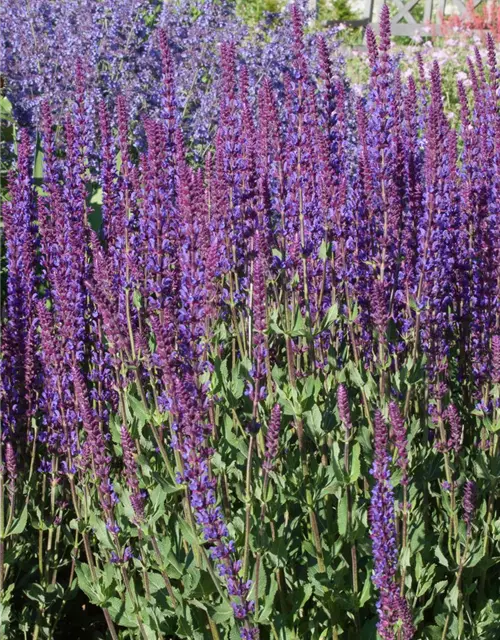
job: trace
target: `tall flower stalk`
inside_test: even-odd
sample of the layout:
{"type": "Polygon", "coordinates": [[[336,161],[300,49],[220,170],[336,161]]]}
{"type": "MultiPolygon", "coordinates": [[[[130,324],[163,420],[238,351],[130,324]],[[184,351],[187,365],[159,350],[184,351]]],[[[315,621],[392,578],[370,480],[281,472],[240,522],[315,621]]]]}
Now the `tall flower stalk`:
{"type": "Polygon", "coordinates": [[[398,566],[398,553],[396,535],[394,501],[394,494],[390,478],[390,458],[388,454],[388,433],[387,426],[381,412],[377,411],[374,418],[374,459],[371,471],[375,481],[371,494],[370,513],[370,532],[374,560],[373,583],[379,591],[377,631],[384,640],[393,640],[396,632],[396,625],[402,624],[403,639],[409,639],[413,637],[415,632],[412,622],[408,604],[404,597],[400,595],[398,583],[396,579],[398,566]]]}

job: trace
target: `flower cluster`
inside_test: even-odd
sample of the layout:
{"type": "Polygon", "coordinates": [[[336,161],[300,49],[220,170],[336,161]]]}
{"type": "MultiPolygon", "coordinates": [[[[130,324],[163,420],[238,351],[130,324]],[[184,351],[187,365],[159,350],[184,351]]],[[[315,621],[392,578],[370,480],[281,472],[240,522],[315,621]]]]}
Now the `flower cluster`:
{"type": "Polygon", "coordinates": [[[107,0],[87,4],[82,0],[69,0],[62,3],[39,0],[27,3],[16,0],[7,0],[0,10],[0,17],[5,27],[0,35],[0,57],[7,84],[7,94],[11,99],[18,119],[24,124],[40,124],[44,99],[50,97],[53,109],[60,115],[70,106],[78,90],[74,76],[76,60],[85,68],[88,75],[87,108],[97,110],[101,98],[111,105],[119,94],[126,96],[132,118],[157,115],[161,112],[161,97],[158,88],[161,83],[161,58],[158,54],[158,27],[166,33],[171,51],[176,63],[175,72],[180,114],[189,133],[190,146],[196,154],[205,153],[215,130],[218,110],[217,87],[220,72],[219,49],[222,43],[232,41],[241,43],[241,55],[256,81],[269,73],[282,72],[290,63],[291,53],[287,47],[289,32],[288,24],[278,15],[270,16],[266,24],[250,30],[237,14],[235,3],[225,1],[191,0],[164,2],[157,0],[126,0],[119,3],[107,0]]]}

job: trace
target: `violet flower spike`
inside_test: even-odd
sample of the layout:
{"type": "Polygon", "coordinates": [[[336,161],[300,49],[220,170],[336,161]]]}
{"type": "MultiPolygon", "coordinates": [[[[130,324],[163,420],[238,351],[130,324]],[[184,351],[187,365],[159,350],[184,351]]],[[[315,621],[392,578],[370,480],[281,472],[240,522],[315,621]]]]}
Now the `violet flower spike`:
{"type": "Polygon", "coordinates": [[[265,460],[263,465],[264,471],[271,471],[274,467],[275,463],[275,459],[278,453],[281,418],[281,409],[280,405],[276,403],[272,408],[271,415],[266,435],[265,448],[265,460]]]}
{"type": "Polygon", "coordinates": [[[137,522],[144,520],[144,497],[139,487],[138,470],[136,459],[136,449],[135,444],[126,427],[122,426],[120,431],[123,453],[124,471],[127,484],[130,490],[130,499],[135,515],[137,522]]]}
{"type": "Polygon", "coordinates": [[[467,480],[464,487],[463,504],[464,520],[467,526],[467,535],[471,534],[472,521],[476,507],[477,489],[475,482],[467,480]]]}
{"type": "Polygon", "coordinates": [[[375,479],[375,484],[372,490],[371,502],[369,510],[370,532],[374,562],[374,570],[372,579],[380,594],[377,605],[378,615],[377,629],[383,640],[394,640],[395,626],[399,620],[407,621],[403,627],[405,640],[413,638],[414,630],[412,623],[408,623],[409,611],[406,601],[400,596],[397,578],[398,552],[396,536],[394,502],[394,493],[390,481],[390,458],[388,454],[388,434],[387,427],[381,412],[376,411],[374,421],[374,460],[371,472],[375,479]]]}
{"type": "Polygon", "coordinates": [[[8,490],[11,500],[13,500],[15,492],[15,488],[16,480],[18,476],[17,467],[16,455],[13,447],[11,442],[7,441],[5,448],[5,467],[7,471],[8,482],[8,490]]]}
{"type": "Polygon", "coordinates": [[[340,384],[337,390],[337,401],[340,419],[347,433],[352,429],[351,413],[350,410],[348,394],[346,387],[342,384],[340,384]]]}
{"type": "Polygon", "coordinates": [[[454,404],[450,404],[446,411],[446,417],[450,426],[450,435],[447,444],[447,448],[458,454],[460,452],[462,440],[462,434],[463,430],[459,413],[454,404]]]}
{"type": "Polygon", "coordinates": [[[491,343],[491,376],[493,384],[500,384],[500,334],[495,334],[497,335],[492,336],[491,343]]]}
{"type": "Polygon", "coordinates": [[[394,402],[389,403],[389,413],[390,421],[394,434],[394,442],[397,453],[397,463],[402,472],[402,485],[408,485],[408,444],[407,431],[404,419],[397,404],[394,402]]]}

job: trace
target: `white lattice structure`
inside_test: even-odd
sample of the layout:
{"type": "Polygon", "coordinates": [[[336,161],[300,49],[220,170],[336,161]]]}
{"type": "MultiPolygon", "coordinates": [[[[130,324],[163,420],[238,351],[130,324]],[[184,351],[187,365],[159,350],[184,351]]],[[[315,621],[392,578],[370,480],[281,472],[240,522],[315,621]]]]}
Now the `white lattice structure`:
{"type": "MultiPolygon", "coordinates": [[[[462,15],[467,9],[465,0],[406,0],[390,0],[389,5],[398,11],[391,16],[391,31],[393,35],[406,36],[412,36],[426,27],[431,27],[434,34],[439,34],[439,17],[454,14],[462,15]],[[417,8],[423,8],[423,14],[420,10],[421,20],[415,17],[411,11],[417,8]]],[[[382,3],[372,0],[365,0],[364,18],[376,29],[382,3]]],[[[486,0],[473,0],[475,9],[486,0]]]]}

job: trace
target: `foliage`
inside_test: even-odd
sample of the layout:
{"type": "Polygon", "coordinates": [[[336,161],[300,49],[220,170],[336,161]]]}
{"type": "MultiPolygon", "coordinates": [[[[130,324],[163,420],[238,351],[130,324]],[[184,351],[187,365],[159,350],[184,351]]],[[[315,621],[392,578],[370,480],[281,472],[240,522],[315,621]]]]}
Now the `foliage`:
{"type": "Polygon", "coordinates": [[[342,22],[359,19],[359,16],[352,7],[350,0],[323,0],[318,3],[318,17],[321,22],[331,21],[342,22]]]}
{"type": "Polygon", "coordinates": [[[242,16],[248,23],[257,23],[264,18],[265,14],[276,14],[283,10],[286,3],[284,0],[255,0],[248,2],[244,0],[236,0],[236,6],[238,14],[242,16]]]}
{"type": "Polygon", "coordinates": [[[452,128],[444,110],[439,64],[406,79],[390,49],[389,12],[384,6],[379,40],[368,30],[369,79],[357,96],[322,36],[305,41],[300,11],[294,6],[281,79],[252,78],[231,42],[222,43],[216,131],[202,168],[190,163],[176,91],[176,72],[166,30],[157,36],[162,72],[158,117],[144,120],[144,138],[133,135],[128,99],[119,95],[113,118],[103,100],[96,114],[90,109],[83,63],[78,64],[73,105],[57,130],[49,102],[43,102],[39,140],[23,128],[17,142],[17,163],[3,208],[7,274],[3,311],[0,461],[0,635],[6,639],[72,637],[75,618],[82,625],[81,637],[223,639],[346,638],[352,640],[427,638],[497,638],[500,630],[500,525],[498,496],[500,409],[500,134],[499,75],[492,38],[485,58],[478,52],[470,63],[471,92],[459,81],[460,124],[452,128]]]}
{"type": "MultiPolygon", "coordinates": [[[[316,14],[313,19],[315,29],[329,21],[342,22],[356,19],[358,16],[351,6],[350,0],[317,0],[316,5],[316,14]]],[[[236,0],[237,11],[247,22],[256,23],[264,18],[268,14],[276,14],[284,11],[290,2],[286,0],[236,0]]],[[[308,4],[307,0],[301,2],[303,11],[307,9],[308,4]]]]}

